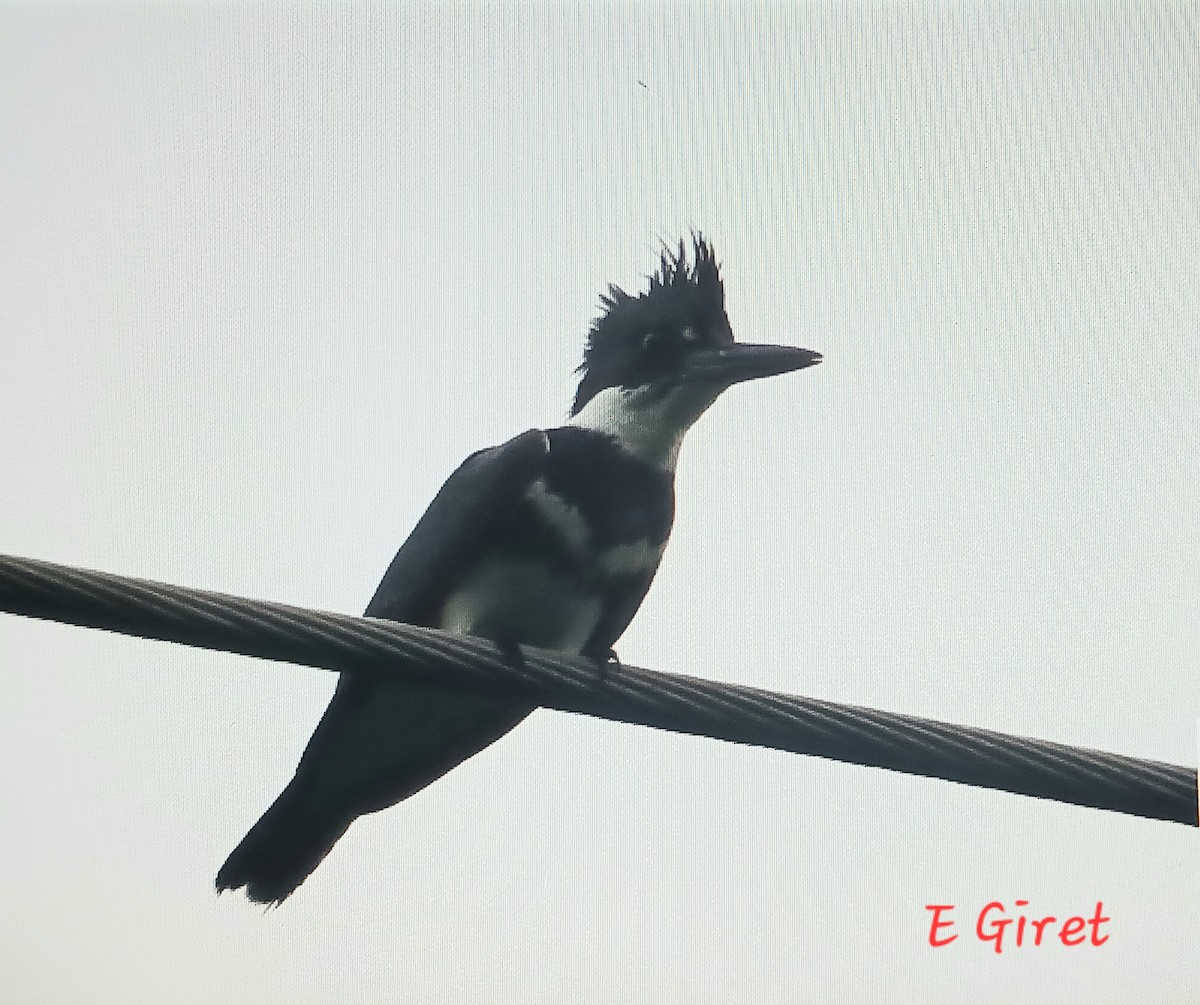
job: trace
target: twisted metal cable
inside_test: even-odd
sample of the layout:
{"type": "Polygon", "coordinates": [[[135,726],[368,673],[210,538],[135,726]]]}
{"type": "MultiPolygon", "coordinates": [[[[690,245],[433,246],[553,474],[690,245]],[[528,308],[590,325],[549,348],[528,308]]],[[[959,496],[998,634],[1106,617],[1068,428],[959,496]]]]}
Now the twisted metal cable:
{"type": "Polygon", "coordinates": [[[525,646],[518,662],[485,640],[390,621],[324,612],[0,555],[0,611],[321,668],[384,674],[438,685],[496,692],[553,708],[750,745],[756,745],[1196,826],[1198,819],[1196,769],[935,721],[621,665],[606,671],[585,659],[525,646]]]}

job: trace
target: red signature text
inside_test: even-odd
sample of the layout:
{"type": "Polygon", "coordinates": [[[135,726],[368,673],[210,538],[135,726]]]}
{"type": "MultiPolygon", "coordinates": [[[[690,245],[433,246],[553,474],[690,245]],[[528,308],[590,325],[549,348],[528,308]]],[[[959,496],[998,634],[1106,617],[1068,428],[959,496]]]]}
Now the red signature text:
{"type": "MultiPolygon", "coordinates": [[[[1029,905],[1029,900],[1013,900],[1013,909],[1008,909],[1003,902],[993,901],[985,905],[975,917],[974,934],[978,942],[991,943],[994,953],[1001,954],[1008,948],[1039,947],[1056,941],[1067,947],[1086,945],[1099,946],[1108,941],[1109,935],[1101,930],[1112,919],[1103,915],[1103,903],[1098,900],[1091,916],[1075,915],[1061,919],[1054,915],[1034,916],[1019,910],[1029,905]]],[[[925,909],[931,913],[928,941],[931,947],[947,946],[958,938],[954,916],[956,906],[952,904],[926,904],[925,909]]]]}

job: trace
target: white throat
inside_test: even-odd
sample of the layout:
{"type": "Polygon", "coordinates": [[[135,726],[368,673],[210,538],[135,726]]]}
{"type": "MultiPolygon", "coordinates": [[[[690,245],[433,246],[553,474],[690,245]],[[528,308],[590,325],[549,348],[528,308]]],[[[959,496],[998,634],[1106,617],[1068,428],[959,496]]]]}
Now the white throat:
{"type": "Polygon", "coordinates": [[[670,472],[674,471],[684,434],[721,392],[721,387],[686,384],[677,386],[661,394],[652,393],[648,387],[630,389],[609,387],[598,392],[568,424],[605,433],[614,437],[623,449],[645,462],[670,472]]]}

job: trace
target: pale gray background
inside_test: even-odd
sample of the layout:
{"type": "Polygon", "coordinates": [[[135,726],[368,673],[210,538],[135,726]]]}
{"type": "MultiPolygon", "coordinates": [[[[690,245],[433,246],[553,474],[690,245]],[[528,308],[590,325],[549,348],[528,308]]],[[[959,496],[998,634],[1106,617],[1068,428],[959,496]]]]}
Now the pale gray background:
{"type": "MultiPolygon", "coordinates": [[[[795,343],[825,352],[821,368],[731,392],[693,432],[681,459],[676,534],[655,587],[619,650],[632,662],[1195,764],[1199,648],[1200,22],[1195,6],[1015,4],[979,6],[478,6],[345,10],[7,5],[0,17],[0,551],[355,613],[442,479],[468,451],[564,416],[585,329],[608,280],[637,287],[663,239],[702,227],[724,259],[731,319],[741,338],[795,343]]],[[[216,867],[285,781],[334,684],[329,674],[0,616],[1,1000],[15,1002],[386,1002],[1193,1001],[1197,945],[1197,832],[1181,827],[547,712],[404,806],[360,822],[295,897],[275,913],[211,892],[216,867]],[[1017,898],[1060,917],[1106,903],[1113,937],[1102,949],[1053,947],[998,955],[966,937],[936,952],[926,945],[928,902],[956,902],[964,919],[989,900],[1017,898]]]]}

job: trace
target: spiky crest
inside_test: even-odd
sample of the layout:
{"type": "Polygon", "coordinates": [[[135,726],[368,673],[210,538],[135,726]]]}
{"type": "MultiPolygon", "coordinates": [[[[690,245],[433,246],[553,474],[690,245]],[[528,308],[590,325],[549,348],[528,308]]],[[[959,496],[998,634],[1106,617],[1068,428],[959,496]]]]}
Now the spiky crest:
{"type": "Polygon", "coordinates": [[[706,344],[733,341],[724,307],[724,289],[713,250],[701,233],[693,233],[691,262],[683,238],[675,250],[663,244],[658,269],[648,278],[648,290],[634,297],[613,283],[600,298],[602,310],[590,327],[583,359],[576,372],[582,375],[571,414],[575,415],[600,389],[609,386],[628,386],[637,376],[636,356],[648,337],[673,335],[689,329],[706,344]]]}

